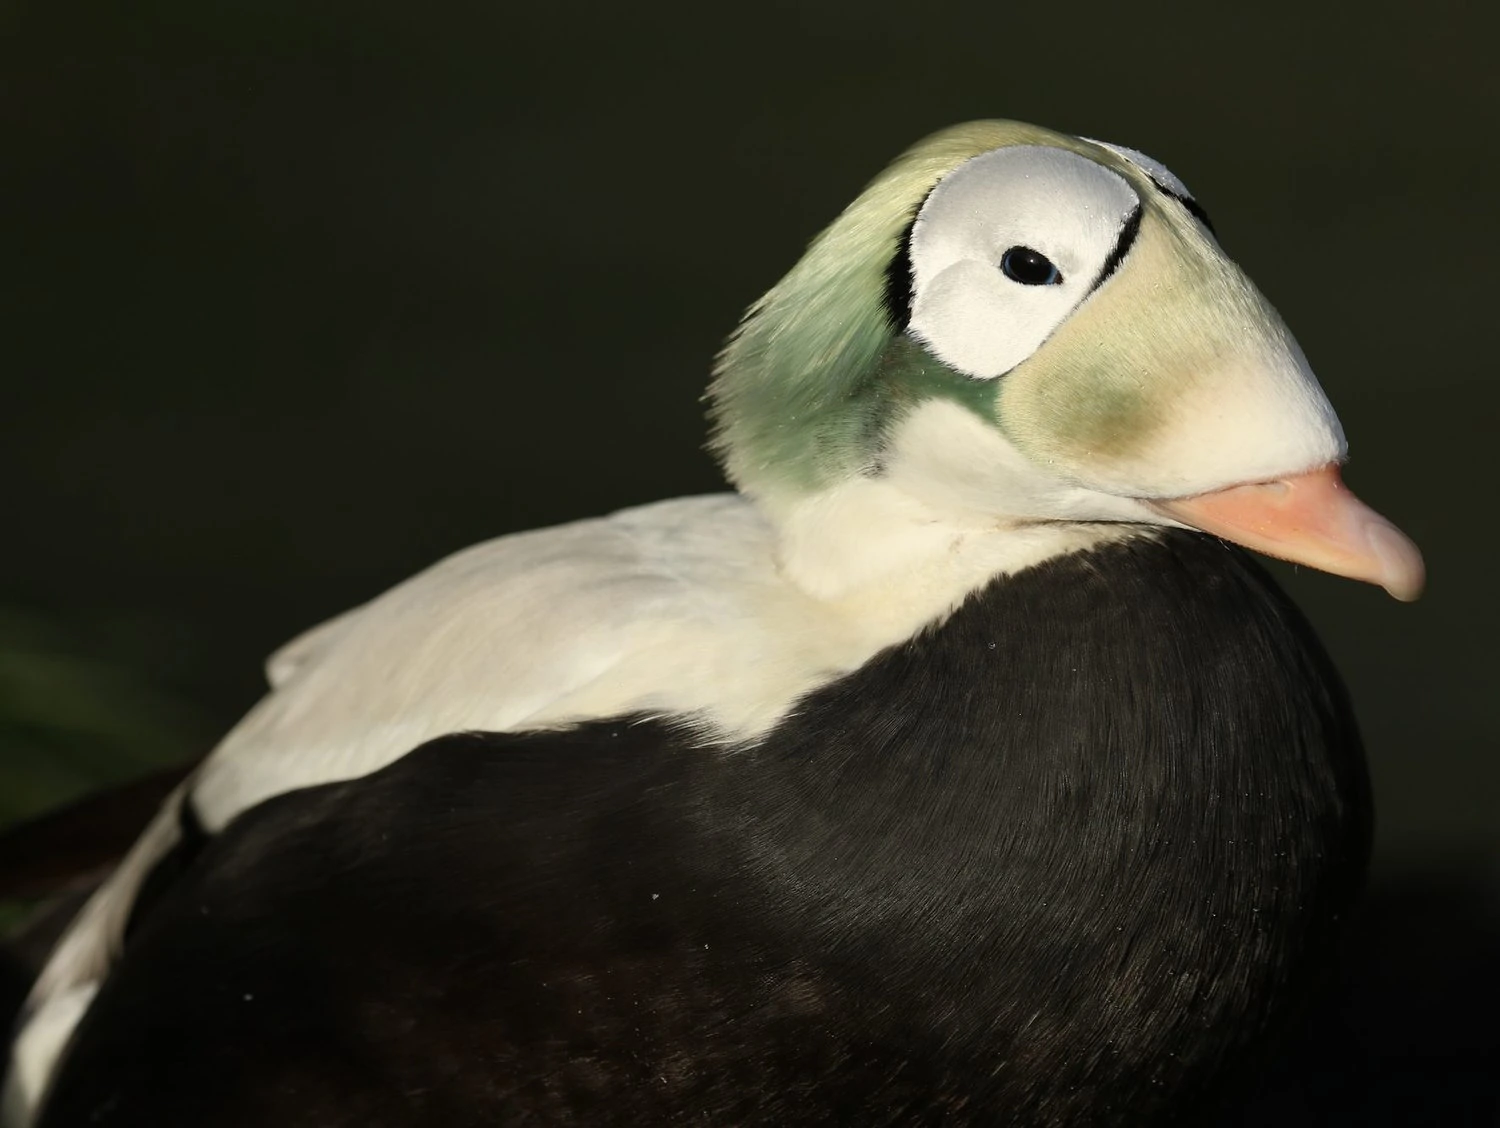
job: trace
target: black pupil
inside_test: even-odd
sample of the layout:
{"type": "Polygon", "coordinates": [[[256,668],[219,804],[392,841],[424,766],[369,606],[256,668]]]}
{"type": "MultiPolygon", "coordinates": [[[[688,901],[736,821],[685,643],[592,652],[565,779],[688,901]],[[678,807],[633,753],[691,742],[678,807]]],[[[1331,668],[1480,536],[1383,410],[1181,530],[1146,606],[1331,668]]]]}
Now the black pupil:
{"type": "Polygon", "coordinates": [[[1016,246],[1007,250],[1002,257],[1001,269],[1008,278],[1023,285],[1048,285],[1061,283],[1062,279],[1057,267],[1041,253],[1025,246],[1016,246]]]}

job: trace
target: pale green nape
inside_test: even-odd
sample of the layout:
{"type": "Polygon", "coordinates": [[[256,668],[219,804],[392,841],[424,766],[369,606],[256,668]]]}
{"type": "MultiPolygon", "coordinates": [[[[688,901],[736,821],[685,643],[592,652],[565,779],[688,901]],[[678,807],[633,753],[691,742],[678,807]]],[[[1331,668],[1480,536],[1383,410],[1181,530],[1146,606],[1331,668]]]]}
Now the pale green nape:
{"type": "Polygon", "coordinates": [[[967,160],[997,148],[1026,144],[1065,148],[1101,161],[1109,153],[1080,139],[1017,122],[981,121],[952,127],[926,138],[898,158],[815,240],[795,267],[752,307],[719,356],[709,394],[714,431],[712,446],[735,484],[753,494],[810,492],[871,468],[878,455],[881,433],[900,401],[911,396],[950,394],[994,422],[995,382],[972,380],[946,367],[905,338],[897,339],[883,304],[886,273],[902,235],[928,192],[940,179],[967,160]]]}

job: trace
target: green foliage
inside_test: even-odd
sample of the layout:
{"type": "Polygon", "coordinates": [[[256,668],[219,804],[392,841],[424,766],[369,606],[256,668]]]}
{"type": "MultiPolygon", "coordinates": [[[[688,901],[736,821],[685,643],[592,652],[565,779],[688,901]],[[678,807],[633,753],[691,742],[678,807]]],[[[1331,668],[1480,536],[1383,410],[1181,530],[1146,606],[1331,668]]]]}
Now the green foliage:
{"type": "Polygon", "coordinates": [[[191,708],[134,674],[132,670],[88,655],[80,644],[59,627],[36,616],[0,608],[0,824],[26,818],[92,791],[189,758],[205,750],[208,725],[191,708]]]}

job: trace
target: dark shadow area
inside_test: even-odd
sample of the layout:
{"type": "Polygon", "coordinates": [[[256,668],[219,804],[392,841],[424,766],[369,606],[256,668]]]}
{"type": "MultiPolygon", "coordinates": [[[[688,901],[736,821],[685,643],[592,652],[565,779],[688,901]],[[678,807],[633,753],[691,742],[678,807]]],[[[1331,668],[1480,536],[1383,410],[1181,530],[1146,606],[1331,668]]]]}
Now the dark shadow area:
{"type": "MultiPolygon", "coordinates": [[[[1274,1061],[1252,1081],[1254,1093],[1215,1123],[1215,1128],[1492,1128],[1500,1122],[1500,915],[1494,882],[1471,870],[1467,881],[1442,870],[1433,875],[1416,874],[1371,893],[1353,921],[1341,975],[1274,1061]]],[[[93,886],[86,876],[35,909],[26,925],[0,945],[0,1018],[14,1015],[53,940],[93,886]]]]}
{"type": "Polygon", "coordinates": [[[1471,871],[1467,879],[1442,871],[1411,876],[1373,891],[1352,923],[1342,976],[1308,1018],[1303,1030],[1263,1077],[1257,1096],[1222,1122],[1221,1128],[1407,1128],[1419,1125],[1446,1128],[1491,1128],[1500,1122],[1500,911],[1494,877],[1471,871]]]}

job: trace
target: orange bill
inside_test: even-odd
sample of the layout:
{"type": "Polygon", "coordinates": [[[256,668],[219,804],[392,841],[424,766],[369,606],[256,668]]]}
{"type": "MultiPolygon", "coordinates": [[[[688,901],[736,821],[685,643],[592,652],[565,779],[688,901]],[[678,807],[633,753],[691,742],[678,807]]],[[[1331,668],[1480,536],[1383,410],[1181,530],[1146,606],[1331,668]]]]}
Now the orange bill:
{"type": "Polygon", "coordinates": [[[1338,575],[1378,584],[1397,600],[1412,601],[1421,594],[1426,574],[1420,550],[1396,526],[1360,501],[1342,481],[1337,465],[1331,464],[1314,471],[1274,481],[1241,485],[1187,498],[1153,501],[1148,504],[1173,520],[1265,554],[1338,575]]]}

